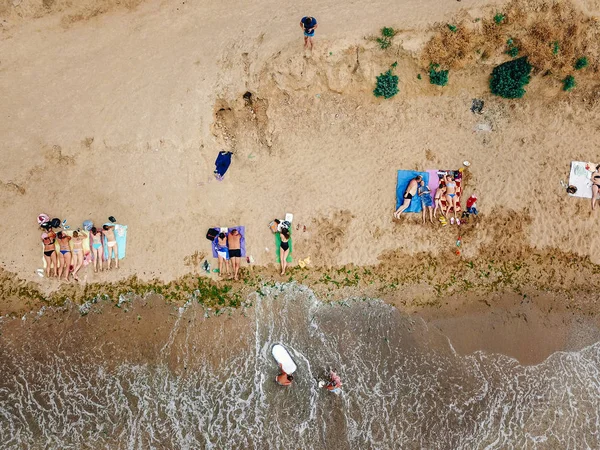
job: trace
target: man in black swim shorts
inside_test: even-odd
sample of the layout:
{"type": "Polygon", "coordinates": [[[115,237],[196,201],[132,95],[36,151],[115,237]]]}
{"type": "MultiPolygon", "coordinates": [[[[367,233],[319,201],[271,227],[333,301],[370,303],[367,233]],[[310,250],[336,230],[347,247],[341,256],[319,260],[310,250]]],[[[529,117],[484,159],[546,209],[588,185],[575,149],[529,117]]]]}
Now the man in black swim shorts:
{"type": "Polygon", "coordinates": [[[236,228],[230,231],[227,240],[228,241],[229,255],[232,262],[234,276],[234,280],[239,280],[239,273],[241,254],[241,235],[236,228]]]}
{"type": "Polygon", "coordinates": [[[410,181],[405,191],[403,198],[404,199],[402,205],[398,208],[394,214],[394,218],[399,218],[400,214],[404,211],[410,206],[411,200],[417,192],[420,181],[422,180],[422,176],[418,175],[410,181]]]}

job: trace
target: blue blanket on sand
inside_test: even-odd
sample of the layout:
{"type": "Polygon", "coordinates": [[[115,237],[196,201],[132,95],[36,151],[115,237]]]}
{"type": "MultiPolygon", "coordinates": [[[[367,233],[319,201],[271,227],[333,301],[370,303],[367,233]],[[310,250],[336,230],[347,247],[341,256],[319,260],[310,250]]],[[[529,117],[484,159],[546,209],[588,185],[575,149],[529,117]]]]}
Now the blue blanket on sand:
{"type": "MultiPolygon", "coordinates": [[[[422,176],[425,182],[425,185],[428,185],[429,179],[429,174],[426,172],[422,172],[407,170],[398,170],[396,192],[396,209],[398,209],[402,204],[404,200],[404,194],[410,181],[418,175],[422,176]]],[[[422,211],[422,205],[420,199],[416,194],[411,201],[410,206],[403,212],[413,212],[418,213],[422,211]]]]}
{"type": "Polygon", "coordinates": [[[227,171],[231,163],[232,152],[220,151],[215,162],[215,169],[214,173],[219,177],[223,177],[227,171]]]}
{"type": "MultiPolygon", "coordinates": [[[[229,231],[233,230],[235,227],[241,235],[240,246],[241,252],[241,256],[244,257],[246,256],[245,235],[245,226],[237,226],[228,228],[228,232],[225,234],[229,234],[229,231]]],[[[217,250],[218,244],[218,236],[212,241],[212,253],[214,258],[218,258],[217,250]]],[[[220,229],[220,227],[214,227],[212,228],[220,229]]],[[[229,254],[226,258],[229,259],[229,254]]]]}

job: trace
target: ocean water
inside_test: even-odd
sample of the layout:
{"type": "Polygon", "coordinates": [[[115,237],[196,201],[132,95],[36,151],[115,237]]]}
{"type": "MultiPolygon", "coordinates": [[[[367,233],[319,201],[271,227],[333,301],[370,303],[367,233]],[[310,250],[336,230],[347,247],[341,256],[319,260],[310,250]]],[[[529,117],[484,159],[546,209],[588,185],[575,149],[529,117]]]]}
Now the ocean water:
{"type": "Polygon", "coordinates": [[[558,352],[537,366],[521,366],[512,358],[479,352],[466,356],[457,355],[447,338],[417,318],[407,316],[377,300],[349,300],[331,304],[321,303],[308,288],[294,284],[265,288],[265,295],[253,294],[248,300],[254,306],[217,317],[192,302],[187,308],[171,307],[160,300],[125,302],[119,308],[105,301],[80,310],[76,307],[28,315],[22,320],[3,320],[0,329],[0,448],[103,449],[235,449],[242,448],[315,449],[412,448],[445,449],[600,448],[600,342],[574,353],[558,352]],[[269,351],[274,343],[285,344],[298,366],[294,385],[286,388],[275,385],[277,367],[269,351]],[[318,388],[318,380],[328,368],[336,368],[344,384],[341,396],[318,388]]]}

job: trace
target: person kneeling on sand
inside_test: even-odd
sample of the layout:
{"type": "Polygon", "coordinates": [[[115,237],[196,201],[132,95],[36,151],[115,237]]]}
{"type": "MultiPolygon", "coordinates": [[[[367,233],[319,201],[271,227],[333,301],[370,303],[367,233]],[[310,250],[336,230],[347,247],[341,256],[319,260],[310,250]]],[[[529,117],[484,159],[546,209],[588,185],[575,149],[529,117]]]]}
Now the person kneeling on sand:
{"type": "Polygon", "coordinates": [[[231,260],[233,273],[234,273],[234,281],[239,279],[238,273],[239,274],[241,254],[241,246],[240,242],[242,237],[237,229],[233,229],[229,234],[227,239],[229,251],[229,256],[231,260]]]}
{"type": "Polygon", "coordinates": [[[420,180],[420,185],[418,189],[418,194],[420,198],[422,206],[422,223],[425,224],[426,220],[426,210],[430,211],[429,212],[429,220],[433,225],[433,201],[431,197],[431,191],[429,187],[425,184],[424,180],[420,180]]]}
{"type": "Polygon", "coordinates": [[[229,254],[227,242],[227,236],[222,231],[217,238],[217,251],[219,266],[219,273],[222,277],[223,273],[223,266],[225,269],[225,273],[229,275],[229,259],[228,261],[229,254]]]}
{"type": "Polygon", "coordinates": [[[405,211],[410,205],[412,198],[416,195],[418,188],[419,184],[422,180],[422,176],[419,175],[412,179],[409,183],[405,191],[403,198],[404,199],[402,205],[398,208],[394,214],[394,218],[399,218],[401,213],[405,211]]]}
{"type": "Polygon", "coordinates": [[[281,373],[277,375],[275,380],[279,385],[284,386],[288,386],[292,384],[293,380],[293,375],[289,374],[286,373],[283,368],[282,364],[280,362],[279,366],[281,373]]]}
{"type": "Polygon", "coordinates": [[[118,270],[119,267],[118,262],[118,247],[115,236],[114,231],[115,225],[103,225],[104,234],[107,238],[108,256],[107,262],[109,271],[111,267],[111,259],[114,258],[115,262],[115,266],[118,270]]]}

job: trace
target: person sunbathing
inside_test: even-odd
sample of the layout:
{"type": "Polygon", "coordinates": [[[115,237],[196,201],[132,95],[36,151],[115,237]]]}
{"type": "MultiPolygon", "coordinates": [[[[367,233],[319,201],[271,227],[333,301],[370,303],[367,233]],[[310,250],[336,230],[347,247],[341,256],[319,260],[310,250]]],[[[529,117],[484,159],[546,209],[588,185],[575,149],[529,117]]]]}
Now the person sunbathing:
{"type": "Polygon", "coordinates": [[[95,228],[96,227],[91,227],[92,247],[92,253],[94,261],[94,272],[98,273],[98,263],[101,271],[103,270],[102,264],[103,252],[103,243],[102,245],[103,233],[95,228]]]}
{"type": "Polygon", "coordinates": [[[444,209],[442,203],[442,199],[445,198],[446,189],[445,184],[444,184],[437,189],[434,199],[434,203],[435,203],[433,212],[433,216],[436,217],[436,213],[438,209],[440,210],[442,217],[444,214],[444,209]]]}
{"type": "Polygon", "coordinates": [[[50,277],[50,272],[52,264],[54,266],[53,275],[54,277],[58,277],[58,268],[57,257],[55,249],[55,241],[56,235],[51,229],[47,232],[42,233],[41,238],[44,245],[44,258],[46,262],[46,277],[50,277]]]}
{"type": "Polygon", "coordinates": [[[592,185],[592,210],[596,209],[595,208],[596,200],[598,195],[600,191],[600,165],[597,165],[596,168],[591,177],[592,185]]]}
{"type": "Polygon", "coordinates": [[[233,273],[234,273],[234,280],[238,280],[239,278],[240,261],[241,257],[241,240],[242,236],[237,229],[233,229],[228,235],[227,239],[229,250],[229,256],[231,260],[233,273]]]}
{"type": "Polygon", "coordinates": [[[70,270],[71,260],[71,251],[69,242],[72,238],[61,231],[60,230],[57,234],[58,241],[60,246],[60,253],[58,256],[60,264],[59,279],[62,278],[66,281],[69,281],[68,278],[70,270]]]}
{"type": "Polygon", "coordinates": [[[280,257],[281,271],[281,275],[285,275],[287,264],[287,257],[289,253],[289,240],[290,236],[288,228],[282,228],[280,235],[280,257]]]}
{"type": "Polygon", "coordinates": [[[74,268],[73,271],[73,278],[78,281],[79,281],[77,274],[79,269],[82,267],[84,259],[83,243],[84,239],[88,237],[86,233],[78,231],[74,231],[72,237],[73,251],[72,249],[73,263],[74,268]]]}
{"type": "Polygon", "coordinates": [[[227,237],[225,233],[221,232],[217,238],[217,251],[219,266],[219,273],[221,277],[223,274],[223,268],[225,266],[226,274],[229,274],[229,251],[227,243],[227,237]]]}
{"type": "Polygon", "coordinates": [[[422,176],[418,175],[410,181],[405,191],[403,198],[403,202],[401,206],[394,212],[394,217],[398,219],[401,213],[405,211],[410,205],[412,198],[416,195],[418,188],[419,184],[422,180],[422,176]]]}
{"type": "Polygon", "coordinates": [[[118,247],[115,236],[114,232],[115,226],[113,225],[103,225],[103,232],[107,239],[108,255],[107,264],[108,262],[108,271],[111,267],[111,254],[115,261],[115,268],[119,269],[118,256],[118,247]]]}
{"type": "Polygon", "coordinates": [[[425,224],[426,220],[426,210],[430,211],[429,212],[429,220],[433,225],[433,202],[431,196],[431,191],[429,187],[425,183],[422,179],[419,184],[418,190],[418,194],[421,201],[422,207],[422,223],[425,224]]]}
{"type": "Polygon", "coordinates": [[[457,189],[457,183],[452,175],[448,174],[446,177],[446,200],[447,204],[445,213],[444,215],[448,218],[448,214],[451,208],[453,209],[454,216],[451,220],[451,224],[454,224],[455,220],[458,225],[460,225],[460,221],[457,215],[457,206],[458,202],[457,189]]]}

